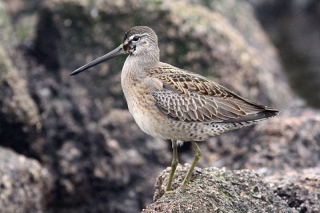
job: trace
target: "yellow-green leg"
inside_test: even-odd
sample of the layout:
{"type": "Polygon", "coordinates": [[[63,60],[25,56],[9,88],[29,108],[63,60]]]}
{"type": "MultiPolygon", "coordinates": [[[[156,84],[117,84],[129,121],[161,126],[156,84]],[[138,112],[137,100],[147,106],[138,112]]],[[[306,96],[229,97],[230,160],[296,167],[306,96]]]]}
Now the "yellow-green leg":
{"type": "Polygon", "coordinates": [[[192,163],[188,171],[186,176],[181,184],[182,187],[187,186],[189,182],[193,171],[195,166],[199,160],[201,156],[201,151],[199,147],[195,142],[191,141],[192,145],[195,150],[195,155],[192,163]]]}
{"type": "Polygon", "coordinates": [[[168,181],[165,192],[171,191],[170,190],[173,179],[176,168],[179,162],[178,157],[177,144],[177,140],[172,140],[173,156],[171,166],[171,168],[168,181]]]}

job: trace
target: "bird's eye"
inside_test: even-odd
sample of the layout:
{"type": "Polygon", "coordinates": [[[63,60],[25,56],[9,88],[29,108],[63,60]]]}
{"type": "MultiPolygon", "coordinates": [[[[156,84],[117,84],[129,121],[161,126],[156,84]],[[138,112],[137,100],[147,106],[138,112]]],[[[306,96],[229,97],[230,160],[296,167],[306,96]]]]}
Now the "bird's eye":
{"type": "Polygon", "coordinates": [[[135,41],[137,41],[141,38],[138,36],[134,36],[132,40],[135,41]]]}

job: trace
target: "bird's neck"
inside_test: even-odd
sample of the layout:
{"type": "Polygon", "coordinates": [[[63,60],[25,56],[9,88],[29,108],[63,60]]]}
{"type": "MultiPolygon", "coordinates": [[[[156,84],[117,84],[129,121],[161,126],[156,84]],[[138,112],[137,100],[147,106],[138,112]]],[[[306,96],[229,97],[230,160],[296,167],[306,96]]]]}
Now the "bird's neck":
{"type": "Polygon", "coordinates": [[[152,53],[150,52],[145,53],[147,54],[141,55],[129,55],[126,60],[123,67],[121,76],[122,80],[129,77],[129,75],[132,80],[141,81],[145,76],[146,78],[147,70],[148,70],[152,68],[160,66],[159,65],[159,51],[152,51],[152,53]]]}

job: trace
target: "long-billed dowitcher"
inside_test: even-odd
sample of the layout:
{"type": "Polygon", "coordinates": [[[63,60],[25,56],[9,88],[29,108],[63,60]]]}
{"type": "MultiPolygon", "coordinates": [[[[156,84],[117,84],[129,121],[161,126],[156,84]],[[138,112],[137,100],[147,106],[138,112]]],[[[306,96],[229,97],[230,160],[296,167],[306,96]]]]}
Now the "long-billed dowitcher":
{"type": "Polygon", "coordinates": [[[75,75],[87,69],[121,54],[129,54],[122,69],[121,78],[121,85],[130,111],[139,127],[146,133],[154,137],[172,140],[173,156],[166,192],[170,190],[175,170],[178,163],[178,158],[177,145],[181,142],[185,142],[190,141],[195,150],[195,155],[189,170],[182,183],[181,186],[186,186],[190,179],[193,170],[201,155],[201,151],[195,141],[202,141],[211,136],[215,136],[221,133],[251,125],[268,118],[275,116],[279,111],[276,109],[272,109],[241,97],[228,89],[203,76],[160,62],[159,57],[158,39],[156,34],[151,28],[144,26],[136,26],[126,32],[122,44],[114,50],[107,54],[79,68],[70,74],[75,75]]]}

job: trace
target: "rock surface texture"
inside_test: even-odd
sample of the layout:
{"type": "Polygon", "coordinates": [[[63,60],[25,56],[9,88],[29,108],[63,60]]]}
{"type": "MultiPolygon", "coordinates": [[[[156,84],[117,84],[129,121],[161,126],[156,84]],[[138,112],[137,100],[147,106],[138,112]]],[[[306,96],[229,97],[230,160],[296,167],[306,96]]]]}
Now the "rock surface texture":
{"type": "Polygon", "coordinates": [[[36,160],[26,158],[25,156],[19,155],[8,149],[0,148],[0,186],[1,190],[0,197],[0,212],[9,212],[7,213],[16,212],[31,212],[40,213],[45,212],[46,207],[45,202],[46,199],[50,198],[49,194],[51,185],[50,176],[47,170],[43,168],[36,160]]]}
{"type": "MultiPolygon", "coordinates": [[[[186,191],[198,190],[206,196],[212,190],[213,195],[205,201],[215,209],[214,205],[223,205],[226,211],[231,209],[230,205],[238,203],[239,209],[252,210],[259,208],[267,210],[276,209],[291,212],[317,212],[319,204],[319,185],[316,179],[319,174],[314,172],[320,162],[320,112],[299,102],[289,87],[277,53],[254,15],[254,10],[247,2],[233,0],[208,2],[191,0],[163,1],[132,0],[120,1],[60,0],[46,1],[0,0],[0,157],[0,197],[4,198],[0,203],[9,212],[15,210],[18,203],[22,210],[49,213],[109,212],[116,213],[150,211],[156,207],[162,209],[165,203],[189,202],[183,194],[161,196],[161,189],[156,191],[157,202],[153,203],[153,190],[157,177],[171,162],[171,143],[150,137],[140,130],[127,110],[120,83],[120,72],[125,59],[121,57],[100,65],[75,77],[69,77],[71,71],[117,47],[122,41],[124,32],[135,25],[147,25],[155,30],[159,38],[161,60],[178,67],[198,73],[212,79],[247,98],[281,110],[281,115],[257,126],[227,133],[199,144],[203,154],[198,166],[209,169],[198,169],[194,180],[199,180],[201,174],[218,182],[210,182],[208,192],[195,182],[195,187],[186,191]],[[227,176],[240,183],[240,177],[253,186],[239,185],[229,182],[227,176]],[[304,176],[291,179],[296,169],[303,172],[304,176]],[[13,203],[9,196],[16,196],[19,202],[13,203]],[[264,176],[259,176],[244,169],[254,170],[264,176]],[[210,167],[226,168],[225,170],[210,167]]],[[[190,144],[186,143],[179,150],[180,163],[192,162],[193,153],[190,144]]],[[[180,167],[175,184],[184,177],[185,167],[180,167]]],[[[166,169],[158,179],[157,187],[163,185],[158,182],[168,174],[166,169]]]]}
{"type": "Polygon", "coordinates": [[[320,31],[319,25],[320,17],[320,1],[316,0],[308,0],[304,1],[296,0],[285,0],[281,1],[273,0],[246,0],[253,5],[257,17],[275,45],[278,49],[279,55],[282,60],[284,67],[293,90],[310,105],[317,108],[320,108],[320,93],[318,92],[320,89],[320,56],[319,52],[320,46],[320,41],[319,37],[320,31]]]}
{"type": "MultiPolygon", "coordinates": [[[[155,192],[154,203],[148,206],[143,212],[199,212],[218,212],[225,213],[232,212],[236,213],[245,212],[277,212],[281,213],[298,212],[278,197],[264,180],[256,174],[247,170],[236,170],[232,172],[224,169],[210,168],[202,169],[196,168],[193,176],[190,182],[190,187],[179,188],[173,193],[163,195],[166,184],[169,174],[169,169],[161,173],[155,186],[155,192]]],[[[182,167],[178,167],[176,175],[180,178],[176,178],[173,185],[175,189],[183,179],[183,175],[187,172],[189,165],[182,167]]]]}

